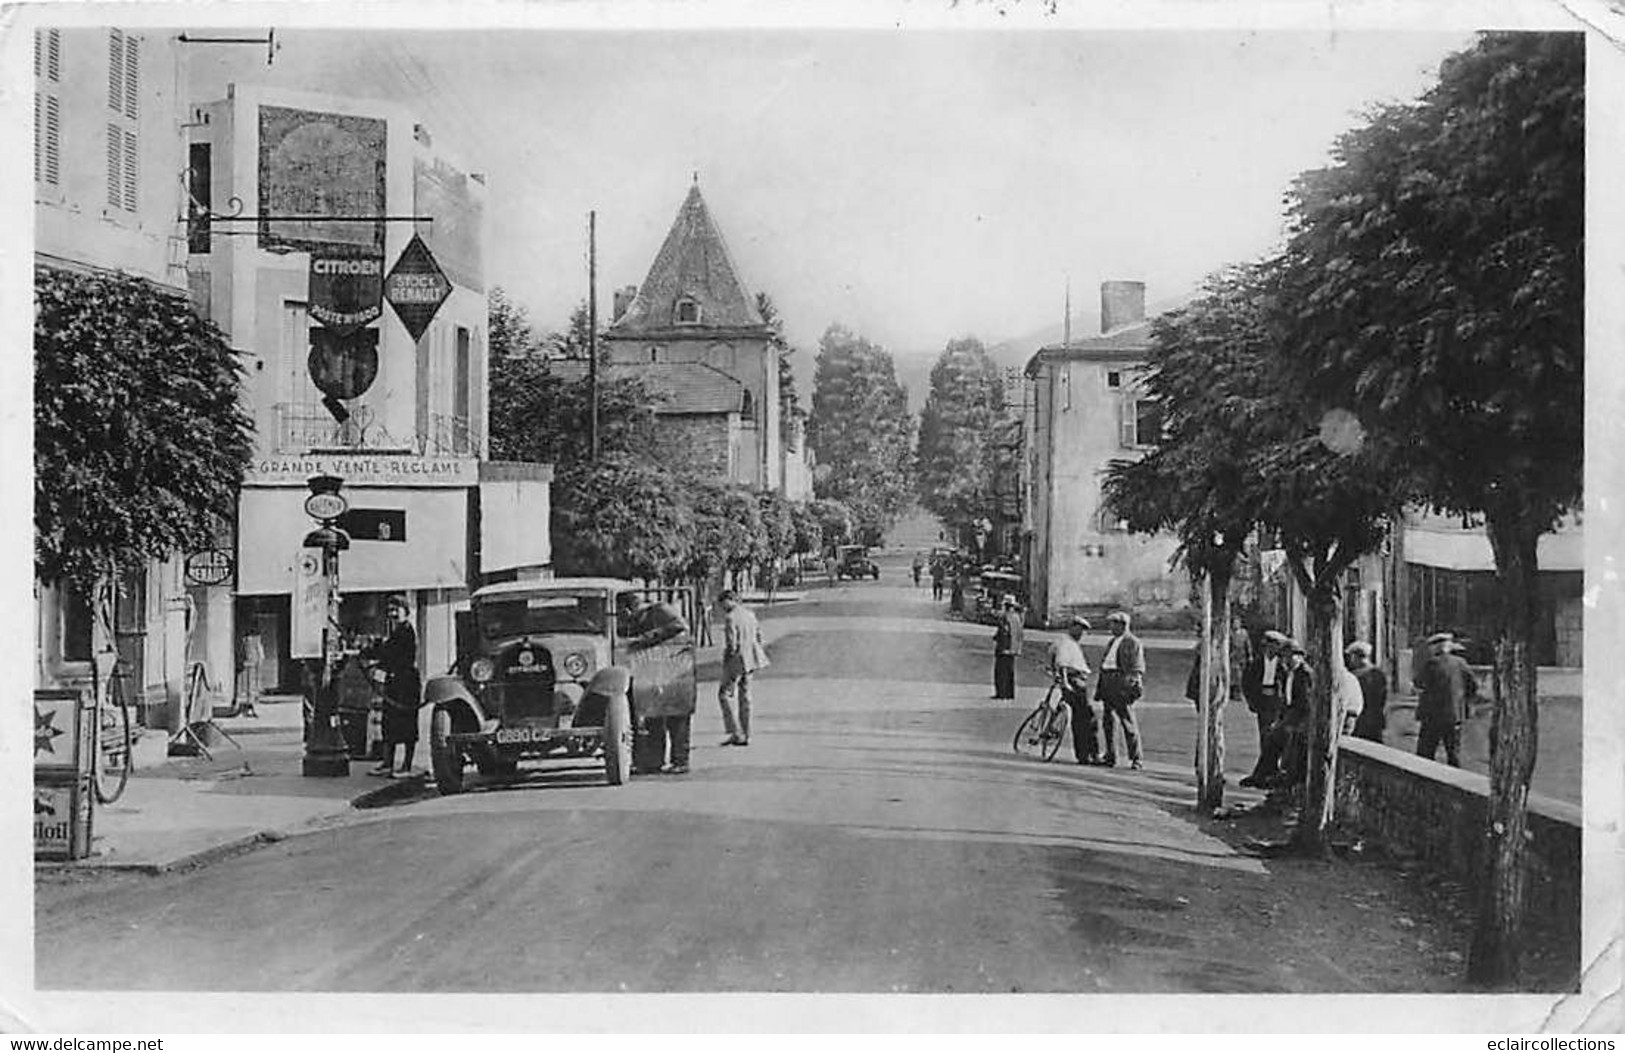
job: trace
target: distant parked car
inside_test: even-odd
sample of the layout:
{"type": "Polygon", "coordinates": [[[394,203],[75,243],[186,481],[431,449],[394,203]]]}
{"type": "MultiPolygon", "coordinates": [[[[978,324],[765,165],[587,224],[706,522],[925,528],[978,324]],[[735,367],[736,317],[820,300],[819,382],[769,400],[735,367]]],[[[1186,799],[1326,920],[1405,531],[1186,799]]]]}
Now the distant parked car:
{"type": "Polygon", "coordinates": [[[879,568],[868,556],[866,547],[859,545],[838,546],[836,557],[837,561],[836,572],[838,578],[860,580],[864,578],[878,580],[879,568]]]}

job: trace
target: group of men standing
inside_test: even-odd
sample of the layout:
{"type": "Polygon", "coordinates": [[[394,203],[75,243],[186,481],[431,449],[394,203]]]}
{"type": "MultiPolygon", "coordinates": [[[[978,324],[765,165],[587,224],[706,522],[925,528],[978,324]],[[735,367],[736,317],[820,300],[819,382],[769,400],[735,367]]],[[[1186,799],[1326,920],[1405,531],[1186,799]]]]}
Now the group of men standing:
{"type": "MultiPolygon", "coordinates": [[[[1089,680],[1091,669],[1082,647],[1082,635],[1092,627],[1086,619],[1076,615],[1070,620],[1065,635],[1055,642],[1050,655],[1050,667],[1065,704],[1070,708],[1074,756],[1079,765],[1115,767],[1117,728],[1120,724],[1131,769],[1143,768],[1143,747],[1133,705],[1142,696],[1146,669],[1143,645],[1129,630],[1131,618],[1125,611],[1114,611],[1107,619],[1111,635],[1102,654],[1094,691],[1102,707],[1098,718],[1090,699],[1089,680]]],[[[1013,657],[1001,685],[998,649],[1003,626],[996,640],[995,686],[1009,685],[1009,694],[994,696],[1013,698],[1013,657]]],[[[1015,654],[1020,652],[1019,609],[1007,603],[1004,616],[1015,624],[1015,654]]]]}

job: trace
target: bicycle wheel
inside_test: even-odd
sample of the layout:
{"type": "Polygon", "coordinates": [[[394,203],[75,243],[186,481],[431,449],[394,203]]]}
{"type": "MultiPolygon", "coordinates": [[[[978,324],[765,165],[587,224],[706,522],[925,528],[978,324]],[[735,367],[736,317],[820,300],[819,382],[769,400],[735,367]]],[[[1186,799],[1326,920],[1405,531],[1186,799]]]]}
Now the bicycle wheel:
{"type": "Polygon", "coordinates": [[[1069,707],[1062,703],[1056,705],[1048,729],[1043,735],[1042,758],[1046,763],[1055,757],[1069,730],[1070,713],[1069,707]]]}
{"type": "Polygon", "coordinates": [[[105,805],[114,803],[119,799],[127,786],[133,761],[133,737],[130,712],[120,676],[115,672],[109,682],[111,700],[115,703],[111,710],[98,709],[96,719],[97,733],[92,756],[93,789],[97,803],[105,805]],[[110,775],[107,770],[116,756],[116,775],[110,775]],[[112,732],[113,742],[103,738],[112,732]]]}
{"type": "Polygon", "coordinates": [[[1040,757],[1045,743],[1042,736],[1045,711],[1041,704],[1030,712],[1017,729],[1013,742],[1013,749],[1018,755],[1040,757]]]}

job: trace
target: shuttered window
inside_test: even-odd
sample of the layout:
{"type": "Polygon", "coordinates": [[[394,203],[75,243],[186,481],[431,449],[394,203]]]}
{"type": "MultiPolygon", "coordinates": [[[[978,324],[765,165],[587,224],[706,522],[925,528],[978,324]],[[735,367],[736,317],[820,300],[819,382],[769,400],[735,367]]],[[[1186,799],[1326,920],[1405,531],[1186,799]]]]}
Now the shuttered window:
{"type": "Polygon", "coordinates": [[[61,106],[58,91],[61,79],[61,42],[59,29],[35,31],[34,65],[36,78],[34,118],[34,180],[54,186],[60,183],[61,127],[61,106]]]}
{"type": "Polygon", "coordinates": [[[139,89],[140,47],[138,38],[127,35],[116,28],[109,31],[108,66],[108,106],[114,117],[107,126],[107,182],[109,206],[132,213],[137,211],[139,198],[139,89]]]}

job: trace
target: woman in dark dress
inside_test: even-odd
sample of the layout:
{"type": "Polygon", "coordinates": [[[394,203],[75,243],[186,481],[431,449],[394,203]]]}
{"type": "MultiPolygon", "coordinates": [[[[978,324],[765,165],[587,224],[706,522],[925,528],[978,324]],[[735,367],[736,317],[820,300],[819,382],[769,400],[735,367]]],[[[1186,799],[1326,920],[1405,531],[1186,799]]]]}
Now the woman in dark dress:
{"type": "Polygon", "coordinates": [[[362,651],[362,656],[377,663],[372,675],[381,681],[384,699],[382,727],[382,762],[368,773],[382,777],[403,776],[410,773],[418,736],[417,717],[421,692],[421,677],[416,664],[417,642],[415,630],[408,619],[409,605],[404,596],[391,596],[385,605],[390,627],[387,637],[362,651]],[[402,764],[398,771],[392,767],[396,744],[403,746],[402,764]]]}

